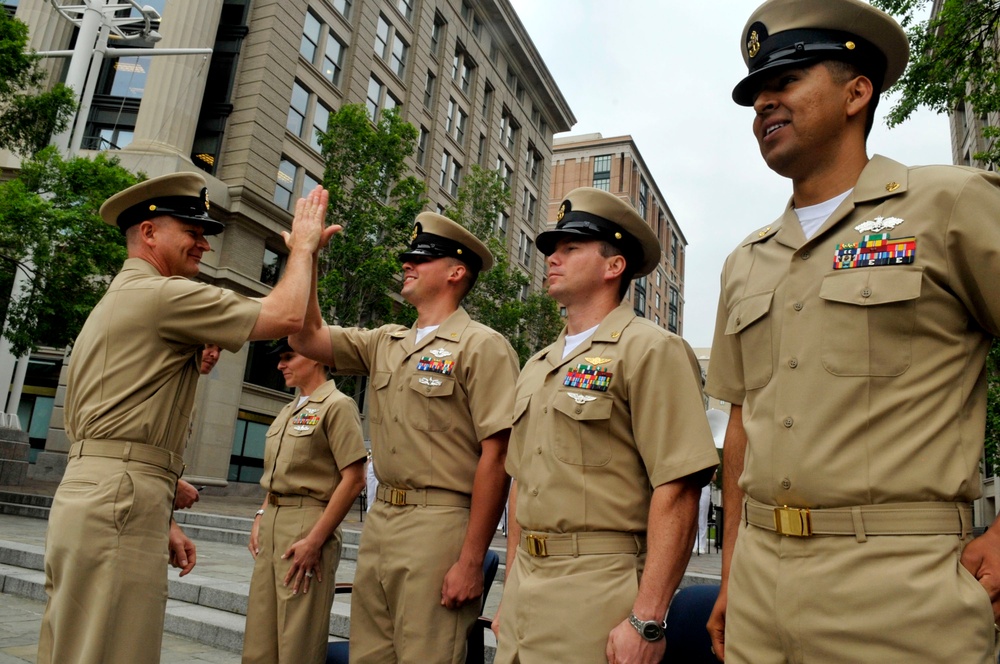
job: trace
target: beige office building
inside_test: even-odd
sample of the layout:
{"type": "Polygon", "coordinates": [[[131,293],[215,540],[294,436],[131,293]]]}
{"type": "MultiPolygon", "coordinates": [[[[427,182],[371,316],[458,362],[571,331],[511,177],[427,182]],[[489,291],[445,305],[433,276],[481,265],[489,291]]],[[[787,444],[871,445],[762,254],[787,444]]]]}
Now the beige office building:
{"type": "MultiPolygon", "coordinates": [[[[569,130],[576,120],[508,0],[143,0],[162,14],[156,48],[213,48],[213,54],[107,59],[97,77],[94,99],[87,115],[81,154],[113,150],[125,167],[151,176],[200,168],[207,175],[214,214],[227,224],[225,232],[211,240],[214,251],[203,261],[201,279],[250,295],[264,295],[280,276],[285,252],[280,232],[289,228],[294,201],[323,177],[323,166],[315,131],[325,129],[328,116],[346,102],[366,104],[372,117],[394,106],[419,130],[419,144],[410,166],[426,184],[431,209],[447,208],[472,164],[502,170],[516,201],[497,221],[497,230],[539,289],[545,264],[516,243],[523,234],[533,238],[545,222],[538,207],[549,191],[553,133],[569,130]]],[[[200,384],[192,438],[187,453],[188,475],[206,483],[255,482],[260,476],[266,427],[289,397],[269,357],[254,343],[234,355],[225,352],[215,371],[200,384]]],[[[61,349],[44,349],[33,356],[19,413],[22,427],[31,433],[35,476],[60,475],[68,442],[61,428],[61,349]]],[[[31,27],[31,47],[40,52],[70,48],[76,29],[45,0],[0,1],[31,27]]],[[[64,76],[64,60],[49,63],[55,77],[64,76]]],[[[5,168],[17,167],[10,155],[0,157],[5,168]]]]}
{"type": "Polygon", "coordinates": [[[559,207],[566,193],[579,186],[592,186],[615,194],[631,203],[656,233],[662,249],[661,261],[652,274],[635,281],[627,296],[636,313],[677,334],[683,334],[684,267],[686,240],[663,195],[651,174],[631,136],[605,138],[596,133],[554,139],[552,160],[552,182],[547,214],[548,222],[554,224],[559,207]]]}

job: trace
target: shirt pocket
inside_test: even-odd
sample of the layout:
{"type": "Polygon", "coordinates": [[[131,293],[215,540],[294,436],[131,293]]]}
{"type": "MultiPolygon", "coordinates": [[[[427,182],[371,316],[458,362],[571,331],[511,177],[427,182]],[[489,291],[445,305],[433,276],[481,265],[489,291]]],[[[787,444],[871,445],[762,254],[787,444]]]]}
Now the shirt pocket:
{"type": "Polygon", "coordinates": [[[773,372],[772,327],[770,313],[774,291],[767,291],[747,296],[738,301],[729,314],[725,334],[738,336],[743,365],[744,389],[749,390],[761,388],[769,382],[773,372]]]}
{"type": "Polygon", "coordinates": [[[369,416],[373,424],[380,424],[384,416],[384,412],[387,407],[388,391],[388,386],[392,375],[391,371],[375,371],[371,378],[370,384],[372,389],[373,401],[372,407],[369,412],[369,416]]]}
{"type": "Polygon", "coordinates": [[[613,401],[610,397],[581,393],[585,397],[594,397],[590,400],[579,404],[578,398],[570,397],[568,392],[560,392],[552,407],[565,417],[554,417],[553,447],[556,458],[565,463],[582,466],[605,466],[611,459],[611,436],[610,427],[613,401]]]}
{"type": "Polygon", "coordinates": [[[923,268],[880,267],[876,268],[857,268],[836,272],[825,277],[819,292],[823,301],[822,330],[823,365],[830,374],[841,376],[899,376],[909,368],[912,355],[912,341],[917,303],[921,290],[923,268]]]}
{"type": "Polygon", "coordinates": [[[407,415],[409,424],[418,430],[439,432],[450,429],[452,425],[451,420],[454,416],[451,396],[455,388],[455,378],[448,376],[427,372],[421,372],[411,377],[409,387],[413,393],[407,405],[407,415]]]}
{"type": "Polygon", "coordinates": [[[269,469],[273,468],[280,446],[282,432],[283,428],[280,419],[271,424],[265,435],[264,460],[264,468],[269,469]]]}

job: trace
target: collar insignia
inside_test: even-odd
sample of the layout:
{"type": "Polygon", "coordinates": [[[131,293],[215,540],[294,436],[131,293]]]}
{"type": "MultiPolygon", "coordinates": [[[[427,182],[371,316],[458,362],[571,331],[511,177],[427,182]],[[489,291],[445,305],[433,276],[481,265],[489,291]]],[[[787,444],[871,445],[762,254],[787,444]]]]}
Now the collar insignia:
{"type": "Polygon", "coordinates": [[[890,230],[901,224],[905,220],[894,217],[889,217],[877,216],[872,220],[866,221],[854,227],[855,230],[862,234],[881,233],[886,230],[890,230]]]}

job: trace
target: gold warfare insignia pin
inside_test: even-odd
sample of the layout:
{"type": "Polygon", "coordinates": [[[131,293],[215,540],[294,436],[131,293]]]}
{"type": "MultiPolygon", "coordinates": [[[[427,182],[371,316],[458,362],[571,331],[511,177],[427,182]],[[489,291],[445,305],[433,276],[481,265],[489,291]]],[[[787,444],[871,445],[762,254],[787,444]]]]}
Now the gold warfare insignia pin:
{"type": "Polygon", "coordinates": [[[760,49],[759,35],[756,30],[751,31],[747,45],[747,51],[750,58],[756,57],[760,49]]]}
{"type": "Polygon", "coordinates": [[[594,365],[600,365],[608,363],[613,359],[600,357],[585,357],[585,359],[589,364],[594,365]]]}
{"type": "Polygon", "coordinates": [[[886,191],[889,192],[893,192],[897,190],[900,186],[900,184],[896,182],[892,181],[894,182],[887,183],[885,187],[886,191]]]}
{"type": "Polygon", "coordinates": [[[557,222],[562,220],[565,213],[565,203],[563,203],[558,210],[557,215],[557,222]]]}
{"type": "Polygon", "coordinates": [[[763,237],[770,231],[771,227],[769,226],[762,230],[758,233],[758,237],[763,237]]]}
{"type": "Polygon", "coordinates": [[[615,339],[619,338],[621,333],[619,331],[615,331],[610,334],[611,338],[615,339]]]}

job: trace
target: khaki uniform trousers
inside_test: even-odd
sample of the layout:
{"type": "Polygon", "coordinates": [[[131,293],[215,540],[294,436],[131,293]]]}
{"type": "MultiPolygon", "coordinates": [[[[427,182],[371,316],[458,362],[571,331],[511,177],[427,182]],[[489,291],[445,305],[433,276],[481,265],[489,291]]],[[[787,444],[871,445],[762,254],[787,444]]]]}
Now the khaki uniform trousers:
{"type": "Polygon", "coordinates": [[[283,586],[284,578],[291,565],[291,559],[280,559],[288,547],[308,534],[324,511],[324,506],[269,506],[261,517],[258,532],[260,551],[257,556],[250,585],[242,662],[258,664],[323,664],[326,660],[330,615],[335,589],[335,576],[341,555],[342,535],[339,527],[322,548],[322,582],[315,575],[311,580],[308,593],[292,594],[292,585],[283,586]]]}
{"type": "Polygon", "coordinates": [[[361,538],[351,606],[350,660],[352,664],[385,664],[399,662],[405,664],[462,664],[465,660],[468,634],[481,610],[481,602],[474,601],[455,611],[441,606],[441,592],[445,574],[458,559],[468,526],[469,508],[434,506],[393,506],[377,500],[371,508],[361,538]]]}
{"type": "Polygon", "coordinates": [[[43,615],[37,661],[41,664],[154,664],[159,663],[167,594],[168,537],[176,475],[146,463],[90,456],[71,458],[53,501],[48,524],[45,561],[47,604],[43,615]]]}
{"type": "Polygon", "coordinates": [[[860,542],[852,536],[787,537],[743,524],[730,570],[726,628],[726,664],[828,664],[835,661],[856,664],[995,664],[997,660],[997,637],[989,595],[959,561],[964,544],[958,535],[877,535],[860,542]]]}
{"type": "Polygon", "coordinates": [[[638,589],[646,554],[601,554],[570,556],[533,557],[520,546],[515,556],[514,573],[507,576],[502,601],[496,664],[607,664],[606,645],[611,631],[630,614],[638,589]]]}

